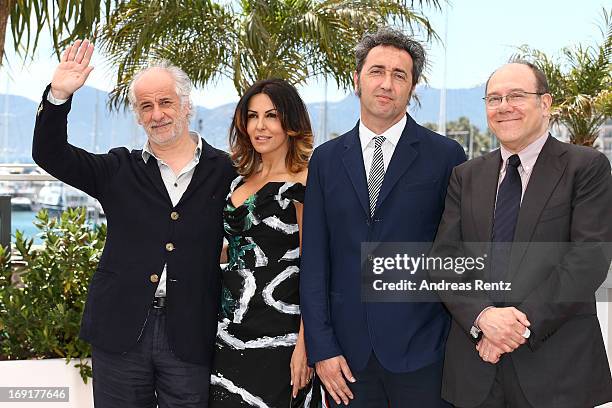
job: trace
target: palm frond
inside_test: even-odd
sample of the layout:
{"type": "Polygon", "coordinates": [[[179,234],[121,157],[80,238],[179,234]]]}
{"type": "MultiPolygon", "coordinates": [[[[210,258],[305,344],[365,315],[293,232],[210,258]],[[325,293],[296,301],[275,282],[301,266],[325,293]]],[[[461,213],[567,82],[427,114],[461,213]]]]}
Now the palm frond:
{"type": "Polygon", "coordinates": [[[125,99],[125,91],[133,74],[151,59],[166,58],[183,68],[196,84],[202,85],[221,76],[231,78],[239,94],[256,80],[273,76],[283,78],[294,84],[302,84],[312,77],[322,75],[333,78],[341,87],[348,88],[352,85],[352,73],[354,69],[353,51],[356,44],[365,32],[374,30],[383,25],[394,24],[431,40],[438,38],[428,20],[414,5],[441,8],[438,0],[407,1],[397,0],[241,0],[224,5],[208,0],[130,0],[121,3],[115,8],[102,32],[104,50],[118,70],[117,87],[113,93],[113,106],[119,106],[125,99]]]}
{"type": "Polygon", "coordinates": [[[101,34],[103,50],[118,69],[116,87],[111,94],[110,105],[116,108],[125,104],[129,82],[136,72],[154,60],[167,59],[184,70],[197,86],[217,79],[221,73],[220,69],[227,60],[228,51],[225,45],[227,34],[224,28],[231,27],[235,22],[227,9],[214,3],[198,0],[132,0],[118,6],[112,13],[101,34]]]}
{"type": "Polygon", "coordinates": [[[611,58],[612,54],[612,24],[611,13],[603,9],[600,30],[604,38],[600,44],[581,44],[571,47],[567,47],[561,50],[561,58],[552,58],[541,51],[529,47],[525,45],[517,48],[517,53],[512,57],[518,57],[529,60],[542,70],[547,78],[553,99],[553,105],[551,111],[551,119],[552,123],[563,125],[569,132],[571,143],[592,146],[599,133],[599,129],[612,114],[612,99],[611,95],[612,83],[611,58]]]}
{"type": "MultiPolygon", "coordinates": [[[[49,30],[56,54],[59,59],[60,50],[78,38],[86,38],[95,39],[98,26],[110,13],[111,8],[118,4],[118,0],[17,0],[9,2],[10,28],[13,40],[13,47],[17,54],[25,59],[29,55],[33,55],[38,46],[41,32],[46,28],[49,30]]],[[[0,47],[0,57],[4,55],[4,42],[0,47]]]]}

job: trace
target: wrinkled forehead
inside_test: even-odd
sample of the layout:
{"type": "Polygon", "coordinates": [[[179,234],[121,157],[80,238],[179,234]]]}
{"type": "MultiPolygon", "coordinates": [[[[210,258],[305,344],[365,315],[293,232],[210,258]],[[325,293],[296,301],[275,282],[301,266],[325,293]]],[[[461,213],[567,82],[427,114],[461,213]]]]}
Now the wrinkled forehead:
{"type": "Polygon", "coordinates": [[[134,93],[137,103],[146,100],[166,98],[178,98],[175,81],[171,74],[161,69],[152,69],[141,76],[134,85],[134,93]]]}
{"type": "Polygon", "coordinates": [[[373,66],[379,66],[393,70],[399,70],[411,72],[413,63],[412,58],[407,51],[396,47],[392,45],[378,45],[370,50],[366,56],[362,70],[373,66]]]}
{"type": "Polygon", "coordinates": [[[508,92],[516,91],[520,90],[530,92],[536,92],[537,90],[536,77],[530,68],[523,64],[510,63],[501,67],[492,74],[488,82],[486,94],[504,94],[508,92]]]}

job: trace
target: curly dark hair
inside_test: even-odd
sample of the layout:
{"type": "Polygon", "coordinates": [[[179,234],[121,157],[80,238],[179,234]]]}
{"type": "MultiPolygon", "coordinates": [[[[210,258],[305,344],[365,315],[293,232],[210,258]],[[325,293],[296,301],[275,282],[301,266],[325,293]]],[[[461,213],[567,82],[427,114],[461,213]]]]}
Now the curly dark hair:
{"type": "Polygon", "coordinates": [[[419,42],[414,40],[401,31],[388,27],[382,27],[374,33],[366,33],[355,47],[356,69],[358,76],[360,74],[368,54],[370,50],[378,46],[391,46],[408,52],[412,59],[412,84],[415,85],[418,83],[426,62],[425,52],[423,47],[419,42]]]}

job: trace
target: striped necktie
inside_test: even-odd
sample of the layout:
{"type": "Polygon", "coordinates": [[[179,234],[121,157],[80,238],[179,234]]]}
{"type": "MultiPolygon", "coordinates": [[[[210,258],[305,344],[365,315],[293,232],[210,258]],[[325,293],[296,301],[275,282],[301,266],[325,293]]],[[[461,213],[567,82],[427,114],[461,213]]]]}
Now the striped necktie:
{"type": "Polygon", "coordinates": [[[374,139],[375,145],[372,163],[369,175],[368,182],[370,205],[370,210],[372,217],[375,210],[378,197],[384,178],[385,173],[383,156],[382,145],[385,140],[385,136],[376,136],[374,139]]]}

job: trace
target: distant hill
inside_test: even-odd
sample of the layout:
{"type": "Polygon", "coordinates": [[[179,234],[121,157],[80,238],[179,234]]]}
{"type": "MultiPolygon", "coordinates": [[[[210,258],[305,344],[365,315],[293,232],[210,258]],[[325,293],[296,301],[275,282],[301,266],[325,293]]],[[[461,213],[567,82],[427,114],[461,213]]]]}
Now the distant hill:
{"type": "MultiPolygon", "coordinates": [[[[455,120],[462,116],[468,117],[473,124],[478,127],[481,131],[485,131],[487,127],[484,103],[482,99],[484,95],[484,85],[472,88],[460,89],[447,89],[446,98],[446,104],[447,122],[455,120]]],[[[421,103],[421,108],[411,107],[410,112],[414,119],[419,123],[431,122],[438,123],[440,96],[440,89],[423,86],[416,89],[421,103]]]]}
{"type": "MultiPolygon", "coordinates": [[[[107,108],[107,93],[90,87],[84,87],[75,94],[68,123],[69,139],[72,144],[91,151],[104,152],[115,146],[125,146],[131,148],[140,148],[145,140],[144,132],[134,119],[133,114],[127,110],[109,112],[107,108]]],[[[5,96],[0,93],[0,161],[19,162],[31,162],[31,144],[37,103],[26,98],[13,95],[5,96]],[[4,114],[6,100],[8,100],[8,115],[4,114]],[[4,124],[8,119],[8,131],[5,135],[4,124]]],[[[211,110],[197,105],[192,121],[191,128],[199,131],[202,136],[213,145],[227,150],[228,129],[236,104],[225,104],[211,110]]],[[[447,120],[452,121],[464,115],[482,130],[486,130],[486,118],[481,98],[484,93],[484,86],[466,89],[447,89],[447,120]]],[[[328,103],[327,118],[327,133],[341,134],[351,129],[355,124],[359,116],[359,104],[357,96],[351,94],[341,101],[328,103]]],[[[422,106],[418,107],[412,101],[409,112],[418,123],[438,122],[440,90],[423,86],[416,89],[422,106]]],[[[327,139],[321,134],[322,102],[307,104],[317,143],[327,139]]]]}

